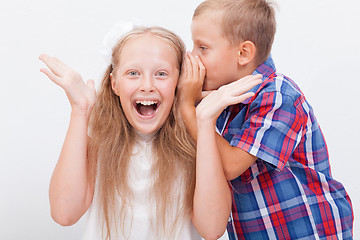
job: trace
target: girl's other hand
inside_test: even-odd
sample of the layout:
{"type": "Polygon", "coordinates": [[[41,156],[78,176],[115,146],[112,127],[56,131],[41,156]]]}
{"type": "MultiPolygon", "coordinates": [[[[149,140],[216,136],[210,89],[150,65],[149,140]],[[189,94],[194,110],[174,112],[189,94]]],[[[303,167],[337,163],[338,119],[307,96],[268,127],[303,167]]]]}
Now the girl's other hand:
{"type": "Polygon", "coordinates": [[[236,104],[244,101],[248,98],[254,96],[254,92],[247,92],[254,87],[262,82],[262,75],[259,74],[254,76],[250,75],[242,78],[229,84],[221,86],[218,90],[215,90],[209,93],[199,104],[196,108],[196,116],[198,121],[211,121],[215,124],[216,120],[225,107],[236,104]]]}
{"type": "Polygon", "coordinates": [[[43,54],[38,58],[46,64],[49,69],[43,67],[40,71],[49,77],[53,82],[61,87],[65,90],[73,111],[80,111],[87,114],[89,116],[93,107],[95,103],[96,95],[95,84],[93,80],[88,80],[86,84],[82,79],[79,73],[75,71],[66,65],[58,59],[47,55],[43,54]]]}

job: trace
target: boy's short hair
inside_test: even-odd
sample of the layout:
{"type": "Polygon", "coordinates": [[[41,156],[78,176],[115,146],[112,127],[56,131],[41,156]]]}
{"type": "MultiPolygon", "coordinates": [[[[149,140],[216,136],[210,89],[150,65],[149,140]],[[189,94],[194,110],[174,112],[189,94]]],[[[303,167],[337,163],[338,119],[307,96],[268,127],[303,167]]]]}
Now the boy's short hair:
{"type": "Polygon", "coordinates": [[[252,42],[256,45],[257,52],[255,60],[257,64],[260,64],[266,60],[269,56],[274,39],[276,28],[275,11],[271,4],[265,0],[204,0],[196,9],[193,16],[193,19],[200,15],[205,13],[220,17],[220,26],[222,29],[224,37],[233,45],[235,45],[247,40],[252,42]]]}

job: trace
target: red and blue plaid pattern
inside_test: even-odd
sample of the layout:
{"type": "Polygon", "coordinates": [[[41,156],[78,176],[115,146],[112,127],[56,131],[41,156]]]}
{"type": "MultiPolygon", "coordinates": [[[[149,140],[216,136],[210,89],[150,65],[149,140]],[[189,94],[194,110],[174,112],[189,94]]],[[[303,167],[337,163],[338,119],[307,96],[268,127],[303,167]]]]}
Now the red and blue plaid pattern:
{"type": "Polygon", "coordinates": [[[263,83],[251,90],[256,93],[254,97],[240,104],[228,107],[217,120],[217,127],[227,141],[232,145],[240,148],[259,158],[257,161],[239,177],[230,182],[233,194],[232,215],[227,228],[230,240],[243,239],[352,239],[353,213],[350,199],[341,183],[333,179],[330,170],[327,147],[322,133],[311,107],[298,87],[293,81],[281,74],[277,74],[271,56],[267,61],[258,67],[253,74],[263,74],[263,83]]]}

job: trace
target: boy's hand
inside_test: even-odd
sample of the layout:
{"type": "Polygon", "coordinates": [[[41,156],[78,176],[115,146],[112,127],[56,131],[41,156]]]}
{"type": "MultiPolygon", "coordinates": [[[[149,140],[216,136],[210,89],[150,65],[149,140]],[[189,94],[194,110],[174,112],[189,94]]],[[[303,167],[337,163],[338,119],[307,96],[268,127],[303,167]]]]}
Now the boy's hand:
{"type": "Polygon", "coordinates": [[[180,104],[184,104],[188,106],[195,106],[202,98],[202,88],[205,75],[205,68],[198,56],[194,56],[191,52],[187,52],[182,68],[182,72],[180,78],[179,77],[178,91],[180,99],[180,104]]]}
{"type": "Polygon", "coordinates": [[[92,109],[95,103],[96,95],[95,85],[93,80],[88,80],[86,84],[84,82],[81,77],[79,73],[73,70],[61,61],[53,57],[49,56],[45,54],[43,54],[38,58],[45,63],[49,69],[43,68],[40,71],[46,75],[56,84],[63,88],[65,91],[69,100],[73,110],[77,110],[81,111],[85,113],[89,116],[92,109]]]}
{"type": "Polygon", "coordinates": [[[212,124],[215,124],[216,120],[221,113],[225,107],[239,103],[245,100],[250,97],[254,96],[254,92],[247,92],[255,86],[261,83],[262,75],[259,74],[254,76],[250,75],[242,78],[236,81],[226,85],[221,86],[218,90],[214,90],[207,96],[202,100],[196,108],[196,117],[198,122],[211,121],[212,124]]]}

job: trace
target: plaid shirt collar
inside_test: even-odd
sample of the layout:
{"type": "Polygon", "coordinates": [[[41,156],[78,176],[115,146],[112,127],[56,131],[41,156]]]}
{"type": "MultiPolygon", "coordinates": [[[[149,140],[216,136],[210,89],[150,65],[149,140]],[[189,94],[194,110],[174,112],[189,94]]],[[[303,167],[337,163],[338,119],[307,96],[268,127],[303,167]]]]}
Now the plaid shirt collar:
{"type": "MultiPolygon", "coordinates": [[[[256,70],[251,75],[262,74],[263,76],[262,80],[264,81],[266,79],[270,77],[270,75],[275,73],[276,71],[275,65],[271,55],[270,55],[267,60],[256,68],[256,70]]],[[[256,93],[259,88],[260,88],[261,84],[259,84],[251,89],[249,92],[253,92],[256,93]]],[[[249,98],[242,102],[242,104],[249,104],[252,100],[252,98],[249,98]]]]}

